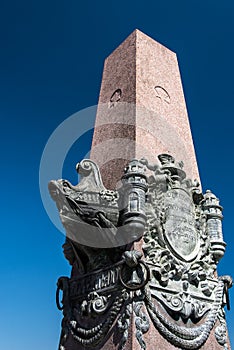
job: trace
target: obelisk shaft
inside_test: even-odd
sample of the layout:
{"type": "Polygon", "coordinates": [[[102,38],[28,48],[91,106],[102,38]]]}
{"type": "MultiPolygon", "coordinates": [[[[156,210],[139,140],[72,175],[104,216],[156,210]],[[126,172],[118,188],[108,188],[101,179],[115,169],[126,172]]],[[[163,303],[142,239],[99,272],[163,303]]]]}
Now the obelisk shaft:
{"type": "Polygon", "coordinates": [[[188,177],[199,179],[199,174],[182,86],[176,54],[152,39],[138,30],[135,30],[105,61],[92,147],[91,158],[99,165],[106,187],[114,188],[124,167],[130,159],[145,157],[152,163],[156,163],[158,154],[167,153],[172,154],[178,161],[183,160],[186,165],[185,169],[188,177]]]}

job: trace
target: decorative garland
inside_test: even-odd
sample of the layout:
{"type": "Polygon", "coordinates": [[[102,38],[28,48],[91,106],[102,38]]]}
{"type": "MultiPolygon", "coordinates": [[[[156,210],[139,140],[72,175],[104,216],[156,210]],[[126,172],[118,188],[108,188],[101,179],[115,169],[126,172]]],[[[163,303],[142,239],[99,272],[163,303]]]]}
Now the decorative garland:
{"type": "Polygon", "coordinates": [[[90,329],[81,328],[81,327],[76,328],[76,321],[70,321],[69,324],[69,329],[74,339],[78,342],[84,346],[91,347],[100,343],[109,331],[115,320],[122,306],[124,299],[123,293],[120,297],[117,297],[109,311],[109,315],[107,316],[106,317],[104,322],[90,329]]]}
{"type": "Polygon", "coordinates": [[[148,312],[154,325],[163,336],[174,345],[186,349],[196,349],[202,345],[207,339],[217,319],[219,310],[222,305],[224,285],[224,281],[219,281],[215,294],[215,300],[211,309],[207,317],[205,322],[201,326],[190,329],[176,325],[168,320],[157,308],[153,302],[150,293],[149,289],[145,289],[145,301],[148,312]]]}

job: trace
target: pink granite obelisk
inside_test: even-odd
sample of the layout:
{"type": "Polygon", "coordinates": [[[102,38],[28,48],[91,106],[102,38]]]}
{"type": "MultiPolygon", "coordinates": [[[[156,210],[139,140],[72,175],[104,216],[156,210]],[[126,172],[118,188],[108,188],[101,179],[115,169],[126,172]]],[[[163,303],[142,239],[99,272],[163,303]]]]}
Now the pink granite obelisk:
{"type": "Polygon", "coordinates": [[[176,54],[140,31],[136,29],[119,47],[115,49],[105,61],[94,134],[91,152],[91,157],[100,167],[104,183],[107,188],[114,188],[117,181],[121,178],[122,170],[130,159],[145,157],[152,163],[156,163],[157,155],[164,153],[172,154],[178,161],[183,160],[188,177],[199,179],[199,175],[184,96],[176,54]]]}
{"type": "MultiPolygon", "coordinates": [[[[98,106],[92,146],[90,158],[99,165],[104,185],[109,189],[115,189],[122,175],[125,165],[133,158],[139,159],[143,157],[148,159],[149,163],[157,163],[157,155],[165,153],[173,155],[177,161],[183,160],[187,177],[200,180],[191,132],[176,54],[140,31],[136,29],[120,46],[115,49],[105,61],[98,106]]],[[[178,349],[169,342],[151,325],[145,337],[146,349],[153,350],[153,349],[168,350],[178,349]]],[[[224,348],[216,341],[213,329],[204,345],[199,349],[210,350],[220,350],[224,348]]],[[[124,348],[126,350],[140,350],[141,348],[134,335],[134,319],[128,339],[124,348]]],[[[111,336],[102,349],[118,349],[111,336]]]]}

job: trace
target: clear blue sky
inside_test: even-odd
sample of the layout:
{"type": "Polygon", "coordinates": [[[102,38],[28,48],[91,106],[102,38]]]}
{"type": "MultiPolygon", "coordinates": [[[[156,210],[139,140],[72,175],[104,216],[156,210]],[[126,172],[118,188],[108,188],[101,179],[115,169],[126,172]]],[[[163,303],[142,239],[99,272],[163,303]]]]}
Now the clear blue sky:
{"type": "MultiPolygon", "coordinates": [[[[234,96],[234,2],[230,0],[216,1],[212,0],[198,1],[191,0],[145,1],[132,0],[106,1],[54,1],[15,0],[1,2],[0,17],[0,42],[1,46],[0,65],[0,88],[1,142],[2,210],[1,229],[2,233],[0,253],[1,287],[0,350],[52,350],[57,348],[60,331],[61,314],[55,307],[56,280],[61,275],[68,275],[70,269],[62,254],[61,246],[65,238],[49,220],[41,202],[38,181],[40,158],[47,140],[56,127],[71,114],[97,103],[104,58],[136,28],[141,30],[177,53],[179,59],[181,72],[203,187],[211,189],[218,195],[224,208],[224,237],[228,244],[226,253],[219,267],[219,274],[234,274],[233,257],[234,240],[233,229],[233,178],[234,164],[232,160],[234,124],[233,106],[234,96]]],[[[230,336],[234,345],[234,291],[230,291],[233,309],[227,314],[230,336]]],[[[77,153],[77,161],[90,141],[90,134],[83,140],[77,153]]],[[[65,176],[72,178],[74,164],[66,162],[69,168],[65,176]]]]}

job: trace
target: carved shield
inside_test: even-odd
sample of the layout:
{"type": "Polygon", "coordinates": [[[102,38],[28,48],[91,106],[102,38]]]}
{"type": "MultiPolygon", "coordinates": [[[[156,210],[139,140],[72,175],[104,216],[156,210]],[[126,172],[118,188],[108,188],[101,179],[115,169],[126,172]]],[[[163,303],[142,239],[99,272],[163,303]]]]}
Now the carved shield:
{"type": "Polygon", "coordinates": [[[183,189],[179,188],[175,188],[167,191],[164,198],[165,211],[166,215],[165,219],[164,230],[165,238],[169,245],[169,247],[175,255],[176,255],[181,259],[186,261],[190,261],[194,259],[197,255],[199,250],[199,240],[198,233],[195,226],[195,210],[193,202],[191,196],[188,192],[183,189]]]}

